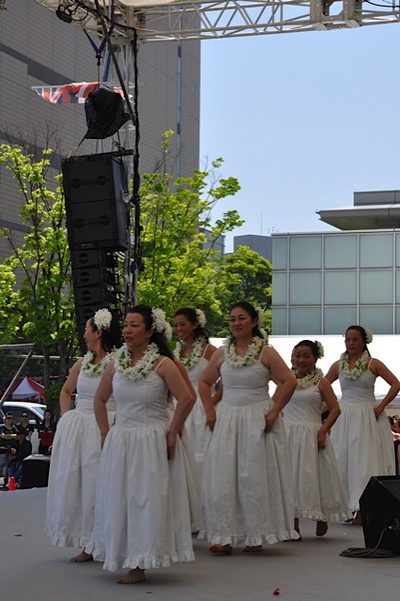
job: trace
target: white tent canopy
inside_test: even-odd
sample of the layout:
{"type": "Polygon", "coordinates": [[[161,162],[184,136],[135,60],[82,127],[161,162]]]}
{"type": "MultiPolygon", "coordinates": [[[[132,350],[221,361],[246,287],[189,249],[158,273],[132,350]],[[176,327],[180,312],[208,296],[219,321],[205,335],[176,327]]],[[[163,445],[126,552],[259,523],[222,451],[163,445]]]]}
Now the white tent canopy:
{"type": "Polygon", "coordinates": [[[31,384],[28,378],[24,377],[12,394],[12,400],[19,400],[28,398],[36,400],[40,400],[41,396],[44,392],[44,387],[39,384],[35,382],[35,389],[31,384]]]}

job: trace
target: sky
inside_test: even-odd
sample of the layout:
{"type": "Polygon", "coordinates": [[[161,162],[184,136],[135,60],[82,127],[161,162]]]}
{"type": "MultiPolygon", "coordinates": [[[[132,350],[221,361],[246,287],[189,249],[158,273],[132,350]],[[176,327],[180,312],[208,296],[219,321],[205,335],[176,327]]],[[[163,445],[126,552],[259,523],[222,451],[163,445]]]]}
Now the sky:
{"type": "Polygon", "coordinates": [[[214,220],[227,210],[236,208],[246,224],[226,236],[226,252],[233,251],[233,235],[253,234],[268,235],[272,233],[330,231],[336,229],[318,220],[317,210],[352,206],[354,191],[400,189],[400,23],[367,26],[363,28],[281,34],[203,41],[201,45],[201,71],[200,166],[220,156],[225,160],[220,172],[221,177],[235,176],[239,181],[242,189],[235,196],[221,201],[213,212],[214,220]]]}

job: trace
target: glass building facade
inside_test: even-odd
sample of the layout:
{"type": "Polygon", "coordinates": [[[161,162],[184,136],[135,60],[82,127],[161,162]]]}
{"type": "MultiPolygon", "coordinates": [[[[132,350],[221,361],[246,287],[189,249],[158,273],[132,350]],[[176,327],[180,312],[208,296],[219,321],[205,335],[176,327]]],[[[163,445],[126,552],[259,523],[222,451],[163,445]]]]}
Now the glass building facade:
{"type": "Polygon", "coordinates": [[[305,335],[342,334],[349,325],[360,324],[370,329],[376,334],[400,334],[400,230],[361,230],[323,233],[273,234],[272,317],[272,334],[277,335],[305,335]]]}

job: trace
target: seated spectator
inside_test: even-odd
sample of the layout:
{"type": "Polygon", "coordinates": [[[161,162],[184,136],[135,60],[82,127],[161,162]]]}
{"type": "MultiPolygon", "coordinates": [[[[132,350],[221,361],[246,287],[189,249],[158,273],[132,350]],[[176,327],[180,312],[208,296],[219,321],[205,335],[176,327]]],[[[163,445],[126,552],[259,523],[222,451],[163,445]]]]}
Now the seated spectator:
{"type": "Polygon", "coordinates": [[[44,419],[43,423],[39,426],[38,430],[39,438],[39,454],[50,454],[56,428],[56,424],[53,417],[51,411],[47,409],[44,413],[44,419]]]}
{"type": "Polygon", "coordinates": [[[396,474],[399,475],[400,473],[400,429],[399,416],[389,416],[389,420],[392,433],[394,445],[395,460],[396,468],[396,474]]]}
{"type": "Polygon", "coordinates": [[[21,426],[25,429],[26,435],[26,440],[31,441],[33,430],[34,432],[34,426],[30,424],[29,423],[29,416],[27,412],[26,411],[22,411],[20,419],[22,420],[17,424],[17,428],[18,430],[21,426]]]}
{"type": "Polygon", "coordinates": [[[8,484],[10,478],[14,476],[16,488],[20,488],[21,483],[23,460],[32,453],[32,445],[30,441],[26,439],[26,431],[23,426],[19,426],[17,430],[16,441],[14,441],[10,450],[10,460],[7,469],[8,484]]]}
{"type": "Polygon", "coordinates": [[[0,477],[5,477],[4,486],[7,480],[6,472],[6,468],[10,452],[11,447],[16,438],[17,429],[13,424],[13,420],[14,418],[12,412],[7,412],[5,416],[4,423],[0,425],[0,477]]]}

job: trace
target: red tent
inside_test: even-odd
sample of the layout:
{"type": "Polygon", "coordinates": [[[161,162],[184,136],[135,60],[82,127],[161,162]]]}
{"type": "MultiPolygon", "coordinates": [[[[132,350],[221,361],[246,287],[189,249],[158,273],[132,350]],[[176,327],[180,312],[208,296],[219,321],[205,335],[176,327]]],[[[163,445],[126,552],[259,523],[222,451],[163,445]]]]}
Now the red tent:
{"type": "Polygon", "coordinates": [[[35,401],[40,401],[44,396],[44,387],[36,382],[30,377],[25,377],[21,380],[16,382],[10,391],[9,398],[16,400],[29,399],[35,401]]]}

